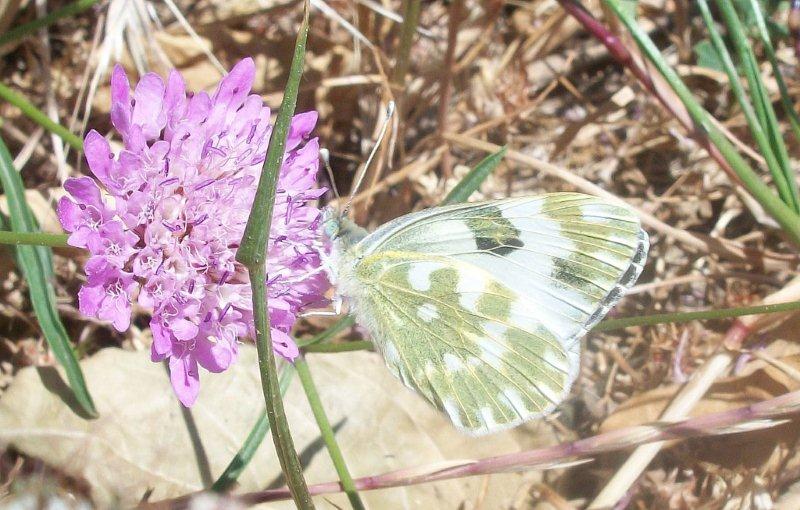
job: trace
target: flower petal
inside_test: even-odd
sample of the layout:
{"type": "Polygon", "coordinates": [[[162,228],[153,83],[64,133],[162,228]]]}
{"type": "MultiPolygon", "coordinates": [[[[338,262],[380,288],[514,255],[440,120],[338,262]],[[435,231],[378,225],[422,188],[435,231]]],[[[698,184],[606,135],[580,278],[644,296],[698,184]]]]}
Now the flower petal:
{"type": "Polygon", "coordinates": [[[170,379],[174,392],[182,404],[187,407],[191,407],[196,401],[199,391],[199,373],[196,360],[188,354],[181,357],[171,357],[169,363],[170,375],[170,379]]]}
{"type": "Polygon", "coordinates": [[[293,361],[299,354],[299,349],[291,337],[286,333],[277,329],[271,328],[271,338],[274,351],[289,361],[293,361]]]}
{"type": "Polygon", "coordinates": [[[186,319],[178,319],[180,320],[173,321],[169,324],[169,328],[174,335],[178,340],[185,341],[192,340],[197,336],[199,329],[197,325],[186,319]]]}
{"type": "Polygon", "coordinates": [[[132,123],[141,127],[143,136],[149,140],[157,137],[164,126],[166,122],[166,117],[162,109],[165,87],[163,80],[156,73],[147,73],[140,80],[136,87],[134,94],[135,104],[133,108],[132,118],[132,123]]]}

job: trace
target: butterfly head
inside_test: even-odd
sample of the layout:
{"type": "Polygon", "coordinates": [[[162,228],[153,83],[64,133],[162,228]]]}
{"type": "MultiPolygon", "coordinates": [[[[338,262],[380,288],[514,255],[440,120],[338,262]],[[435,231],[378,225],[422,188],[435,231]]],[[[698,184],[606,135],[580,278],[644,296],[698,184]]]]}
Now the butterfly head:
{"type": "Polygon", "coordinates": [[[357,243],[367,235],[367,231],[363,229],[337,211],[329,207],[323,211],[323,232],[326,238],[330,240],[335,245],[342,245],[345,249],[357,243]]]}

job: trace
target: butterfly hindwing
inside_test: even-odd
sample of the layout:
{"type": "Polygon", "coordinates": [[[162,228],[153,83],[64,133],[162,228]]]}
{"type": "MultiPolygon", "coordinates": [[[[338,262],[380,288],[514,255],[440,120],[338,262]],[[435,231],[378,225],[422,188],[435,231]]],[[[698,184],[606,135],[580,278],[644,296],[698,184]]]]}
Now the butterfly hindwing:
{"type": "Polygon", "coordinates": [[[563,399],[577,373],[579,350],[566,351],[557,338],[528,313],[533,304],[494,279],[490,274],[466,263],[440,256],[405,252],[379,252],[365,257],[357,266],[355,277],[366,284],[354,302],[356,315],[371,331],[390,369],[406,384],[448,415],[457,427],[474,434],[486,433],[517,425],[523,421],[549,412],[563,399]]]}
{"type": "Polygon", "coordinates": [[[475,435],[497,431],[549,412],[565,397],[579,370],[580,338],[601,319],[639,275],[647,249],[647,237],[631,210],[591,196],[573,193],[543,195],[441,207],[407,215],[390,222],[358,242],[342,269],[342,293],[350,299],[358,321],[368,329],[393,372],[405,383],[448,414],[456,426],[475,435]]]}

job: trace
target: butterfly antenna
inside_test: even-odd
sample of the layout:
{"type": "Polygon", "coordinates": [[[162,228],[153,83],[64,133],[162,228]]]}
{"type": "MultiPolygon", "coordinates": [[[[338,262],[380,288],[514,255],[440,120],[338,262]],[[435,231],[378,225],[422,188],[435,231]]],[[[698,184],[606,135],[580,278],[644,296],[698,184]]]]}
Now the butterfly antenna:
{"type": "Polygon", "coordinates": [[[395,101],[390,101],[387,106],[386,114],[377,139],[370,153],[368,158],[360,170],[356,178],[352,187],[350,197],[343,210],[342,216],[346,216],[350,209],[355,196],[363,181],[367,171],[379,148],[384,138],[395,109],[395,101]]]}
{"type": "Polygon", "coordinates": [[[330,153],[328,149],[324,148],[320,148],[319,153],[324,165],[331,185],[332,190],[336,199],[340,199],[340,195],[335,181],[333,172],[330,163],[330,153]]]}

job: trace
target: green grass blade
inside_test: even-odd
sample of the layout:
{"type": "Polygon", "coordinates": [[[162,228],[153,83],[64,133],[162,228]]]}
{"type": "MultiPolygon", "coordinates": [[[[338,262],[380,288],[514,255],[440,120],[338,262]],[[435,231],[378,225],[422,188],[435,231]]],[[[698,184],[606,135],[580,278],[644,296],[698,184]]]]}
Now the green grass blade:
{"type": "MultiPolygon", "coordinates": [[[[56,307],[56,298],[52,283],[54,277],[51,250],[44,246],[17,246],[16,250],[20,268],[29,286],[32,305],[45,338],[59,363],[64,367],[68,381],[77,402],[88,417],[98,417],[95,406],[87,388],[83,374],[65,328],[61,322],[56,307]]],[[[0,138],[0,180],[8,202],[11,228],[16,231],[34,232],[37,228],[33,215],[25,201],[23,184],[19,174],[13,166],[13,161],[4,142],[0,138]]]]}
{"type": "MultiPolygon", "coordinates": [[[[223,472],[209,489],[215,492],[225,492],[232,488],[255,454],[270,428],[269,422],[267,418],[266,411],[262,411],[259,417],[242,446],[223,472]]],[[[295,371],[291,364],[286,364],[279,378],[279,383],[281,396],[284,396],[290,385],[295,371]]]]}
{"type": "Polygon", "coordinates": [[[295,360],[295,366],[321,434],[342,486],[354,510],[365,510],[365,507],[357,491],[352,477],[348,469],[340,448],[336,440],[335,435],[328,419],[308,365],[302,355],[295,360]]]}
{"type": "Polygon", "coordinates": [[[709,115],[695,99],[691,92],[665,60],[646,32],[641,29],[635,21],[624,13],[618,0],[604,0],[620,21],[624,24],[647,58],[665,79],[682,102],[695,123],[700,134],[707,136],[725,158],[748,191],[781,226],[784,231],[796,244],[800,244],[800,216],[775,195],[753,170],[711,120],[709,115]]]}
{"type": "Polygon", "coordinates": [[[83,143],[81,139],[66,128],[50,119],[47,115],[32,104],[20,94],[14,91],[1,82],[0,85],[0,98],[15,106],[21,110],[23,114],[47,130],[57,135],[74,148],[79,151],[83,151],[83,143]]]}
{"type": "Polygon", "coordinates": [[[741,108],[751,133],[774,179],[782,184],[784,191],[782,195],[783,200],[789,199],[791,195],[785,177],[785,173],[774,153],[773,147],[741,82],[733,60],[717,28],[706,0],[698,0],[697,4],[710,35],[712,46],[721,65],[728,78],[733,94],[741,108]]]}
{"type": "Polygon", "coordinates": [[[354,341],[331,343],[326,343],[311,345],[303,348],[303,351],[307,353],[331,353],[346,352],[362,350],[372,350],[374,347],[373,342],[366,340],[354,341]]]}
{"type": "Polygon", "coordinates": [[[784,202],[796,212],[800,212],[800,200],[797,195],[797,188],[789,160],[788,154],[771,100],[761,77],[759,67],[745,29],[732,3],[727,0],[716,0],[717,5],[724,19],[746,77],[750,94],[754,104],[756,113],[762,128],[768,137],[772,152],[778,163],[778,167],[769,167],[779,195],[784,202]]]}
{"type": "Polygon", "coordinates": [[[472,193],[476,191],[481,185],[496,168],[505,156],[507,151],[507,146],[504,146],[497,152],[488,156],[478,163],[448,194],[440,204],[443,205],[464,202],[468,200],[472,193]]]}
{"type": "Polygon", "coordinates": [[[340,332],[347,328],[352,326],[355,322],[354,318],[350,315],[346,315],[338,320],[337,322],[322,332],[308,339],[298,342],[298,346],[302,348],[324,343],[340,332]]]}
{"type": "Polygon", "coordinates": [[[781,102],[790,123],[795,138],[800,142],[800,117],[794,108],[793,101],[791,97],[779,66],[774,47],[771,40],[768,28],[760,8],[755,0],[751,0],[751,5],[759,36],[764,46],[764,50],[771,65],[775,79],[779,89],[781,102]]]}
{"type": "Polygon", "coordinates": [[[404,0],[403,5],[403,20],[399,45],[398,44],[397,56],[391,78],[391,82],[395,85],[402,88],[404,84],[410,61],[410,53],[411,47],[417,28],[419,20],[421,5],[421,0],[404,0]]]}
{"type": "Polygon", "coordinates": [[[733,308],[690,312],[678,312],[617,319],[611,319],[604,321],[593,328],[592,332],[600,332],[621,329],[636,326],[647,326],[668,323],[680,323],[698,320],[717,320],[752,315],[787,312],[800,310],[800,301],[793,302],[733,308]]]}
{"type": "Polygon", "coordinates": [[[65,17],[71,16],[87,9],[98,3],[101,0],[78,0],[61,8],[56,10],[45,16],[19,26],[0,35],[0,47],[16,40],[32,34],[38,29],[43,27],[48,26],[65,17]]]}

